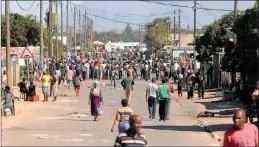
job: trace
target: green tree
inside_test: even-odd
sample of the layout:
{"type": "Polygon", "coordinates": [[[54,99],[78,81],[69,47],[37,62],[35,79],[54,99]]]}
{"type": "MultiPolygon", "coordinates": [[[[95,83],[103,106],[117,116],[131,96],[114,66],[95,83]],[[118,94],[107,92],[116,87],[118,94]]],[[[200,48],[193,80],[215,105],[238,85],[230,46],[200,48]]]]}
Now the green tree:
{"type": "Polygon", "coordinates": [[[171,42],[168,44],[169,35],[168,32],[168,28],[170,28],[170,26],[168,22],[169,21],[169,17],[164,17],[166,18],[157,18],[151,23],[146,24],[145,28],[146,32],[145,36],[144,37],[144,42],[147,44],[148,48],[152,48],[155,49],[156,55],[158,55],[161,49],[167,44],[170,45],[171,42]]]}
{"type": "MultiPolygon", "coordinates": [[[[17,13],[11,13],[10,16],[10,35],[11,33],[10,39],[10,45],[16,47],[32,46],[36,46],[40,44],[40,24],[36,21],[35,20],[32,15],[26,15],[24,16],[17,13]]],[[[5,17],[2,17],[2,26],[1,31],[2,35],[1,38],[2,46],[6,46],[6,28],[5,17]]]]}

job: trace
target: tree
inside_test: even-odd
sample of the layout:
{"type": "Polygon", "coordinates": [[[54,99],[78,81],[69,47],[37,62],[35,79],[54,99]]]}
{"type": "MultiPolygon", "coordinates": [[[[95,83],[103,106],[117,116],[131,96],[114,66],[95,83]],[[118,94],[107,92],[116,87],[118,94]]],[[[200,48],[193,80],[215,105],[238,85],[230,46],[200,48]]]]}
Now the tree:
{"type": "MultiPolygon", "coordinates": [[[[10,45],[16,47],[32,46],[36,46],[40,44],[40,24],[36,21],[35,20],[32,15],[26,15],[24,16],[17,13],[11,13],[10,16],[10,28],[11,40],[10,45]]],[[[1,39],[2,43],[2,46],[6,46],[6,28],[5,17],[2,17],[2,29],[1,33],[2,33],[1,39]]]]}
{"type": "Polygon", "coordinates": [[[145,28],[146,32],[145,36],[144,37],[144,42],[147,44],[148,48],[154,48],[156,53],[157,56],[158,54],[158,53],[166,44],[170,45],[171,41],[169,44],[168,41],[169,37],[168,30],[170,27],[169,22],[168,24],[169,18],[170,17],[167,17],[163,18],[157,18],[151,23],[146,24],[145,28]]]}

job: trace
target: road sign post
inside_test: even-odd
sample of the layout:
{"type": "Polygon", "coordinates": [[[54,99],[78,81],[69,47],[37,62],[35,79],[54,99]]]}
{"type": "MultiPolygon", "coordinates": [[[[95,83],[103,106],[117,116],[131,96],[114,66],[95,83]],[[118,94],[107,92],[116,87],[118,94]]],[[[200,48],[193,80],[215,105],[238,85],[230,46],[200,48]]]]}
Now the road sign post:
{"type": "Polygon", "coordinates": [[[21,58],[24,58],[26,62],[27,74],[27,79],[29,82],[29,67],[30,69],[29,64],[29,59],[34,57],[33,56],[33,55],[30,50],[26,47],[25,48],[22,53],[21,58]]]}

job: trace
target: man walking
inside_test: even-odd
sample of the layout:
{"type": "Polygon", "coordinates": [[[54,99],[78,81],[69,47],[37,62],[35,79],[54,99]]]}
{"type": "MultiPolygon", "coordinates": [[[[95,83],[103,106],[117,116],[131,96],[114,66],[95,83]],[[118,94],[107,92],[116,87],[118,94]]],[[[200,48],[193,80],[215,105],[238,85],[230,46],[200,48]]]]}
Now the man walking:
{"type": "Polygon", "coordinates": [[[131,103],[131,98],[133,89],[134,81],[130,76],[129,72],[128,74],[127,72],[127,77],[122,80],[121,84],[125,91],[126,97],[126,98],[128,101],[128,105],[132,104],[131,103]]]}
{"type": "Polygon", "coordinates": [[[173,84],[169,82],[169,78],[166,78],[166,83],[170,90],[170,96],[168,100],[168,104],[166,110],[167,108],[166,120],[169,120],[170,117],[171,105],[172,94],[174,93],[174,88],[173,84]]]}
{"type": "Polygon", "coordinates": [[[252,124],[246,123],[246,115],[244,110],[243,109],[239,109],[235,111],[233,118],[234,125],[233,128],[232,128],[225,132],[224,139],[223,147],[247,147],[249,146],[258,147],[258,130],[256,126],[252,124]]]}
{"type": "Polygon", "coordinates": [[[158,121],[163,121],[161,120],[165,121],[166,120],[167,108],[168,104],[168,100],[170,96],[170,90],[166,83],[166,81],[164,77],[162,80],[162,85],[159,86],[158,94],[159,98],[159,110],[160,120],[158,121]]]}
{"type": "Polygon", "coordinates": [[[157,100],[157,96],[156,94],[158,90],[158,86],[156,84],[156,79],[154,76],[151,81],[152,82],[148,84],[146,92],[146,100],[148,103],[149,118],[153,120],[155,119],[156,110],[157,100]]]}

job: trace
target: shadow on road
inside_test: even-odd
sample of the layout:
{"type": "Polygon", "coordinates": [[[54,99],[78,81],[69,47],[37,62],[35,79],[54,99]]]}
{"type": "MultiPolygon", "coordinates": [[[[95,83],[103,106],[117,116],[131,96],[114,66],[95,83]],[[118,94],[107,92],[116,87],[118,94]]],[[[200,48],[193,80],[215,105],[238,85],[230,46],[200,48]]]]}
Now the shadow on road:
{"type": "Polygon", "coordinates": [[[92,120],[88,120],[76,119],[59,119],[57,120],[70,121],[94,121],[92,120]]]}
{"type": "Polygon", "coordinates": [[[167,130],[182,131],[187,131],[200,132],[204,132],[200,127],[196,126],[173,126],[159,125],[156,125],[152,126],[142,126],[143,129],[147,129],[162,130],[167,130]]]}

